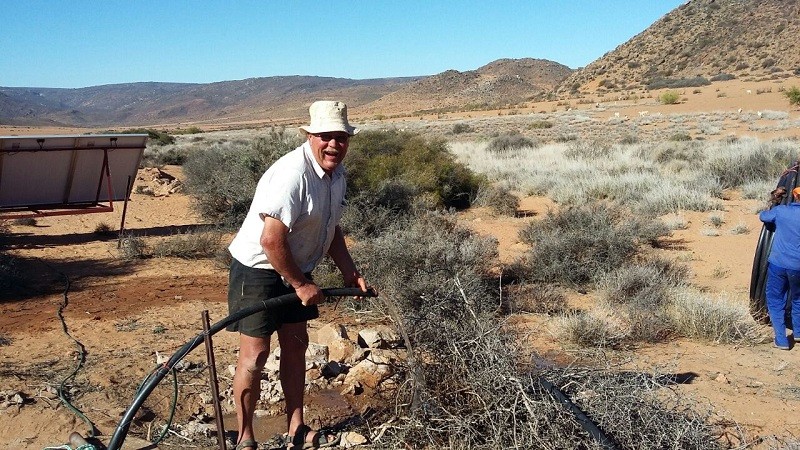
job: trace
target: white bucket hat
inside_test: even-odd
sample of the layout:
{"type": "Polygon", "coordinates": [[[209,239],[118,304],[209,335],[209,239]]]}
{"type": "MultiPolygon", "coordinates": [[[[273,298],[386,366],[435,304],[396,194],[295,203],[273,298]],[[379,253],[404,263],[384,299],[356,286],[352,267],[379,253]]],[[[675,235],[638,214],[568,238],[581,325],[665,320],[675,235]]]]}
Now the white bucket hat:
{"type": "Polygon", "coordinates": [[[359,129],[350,125],[347,118],[347,106],[343,102],[335,101],[316,101],[309,107],[310,119],[310,125],[300,127],[304,132],[313,133],[336,132],[336,131],[345,132],[352,136],[358,133],[359,129]]]}

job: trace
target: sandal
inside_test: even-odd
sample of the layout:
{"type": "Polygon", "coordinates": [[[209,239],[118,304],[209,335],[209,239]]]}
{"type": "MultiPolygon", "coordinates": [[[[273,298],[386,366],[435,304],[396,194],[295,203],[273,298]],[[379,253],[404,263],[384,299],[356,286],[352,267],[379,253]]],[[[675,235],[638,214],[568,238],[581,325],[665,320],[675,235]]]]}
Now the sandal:
{"type": "Polygon", "coordinates": [[[251,439],[247,439],[240,442],[235,446],[235,450],[243,450],[247,448],[251,448],[257,450],[258,450],[258,443],[255,441],[251,439]]]}
{"type": "Polygon", "coordinates": [[[306,449],[331,447],[340,443],[341,438],[340,434],[327,431],[323,429],[315,431],[303,423],[296,431],[294,436],[287,436],[287,450],[292,449],[306,449]],[[311,441],[307,442],[307,438],[310,433],[315,433],[311,441]]]}

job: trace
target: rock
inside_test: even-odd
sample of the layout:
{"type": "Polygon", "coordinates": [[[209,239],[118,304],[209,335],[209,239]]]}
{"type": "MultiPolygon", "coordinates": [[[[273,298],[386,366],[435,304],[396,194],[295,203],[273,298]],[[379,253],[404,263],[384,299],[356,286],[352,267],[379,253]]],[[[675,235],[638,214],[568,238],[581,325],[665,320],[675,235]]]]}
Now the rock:
{"type": "Polygon", "coordinates": [[[339,446],[343,448],[351,448],[357,446],[366,444],[368,441],[366,437],[358,433],[352,432],[344,432],[341,436],[339,446]]]}
{"type": "Polygon", "coordinates": [[[329,362],[329,353],[328,346],[310,342],[308,348],[305,354],[306,362],[306,370],[323,367],[329,362]]]}
{"type": "Polygon", "coordinates": [[[332,378],[336,377],[341,374],[346,372],[348,370],[347,366],[342,365],[336,361],[329,361],[326,365],[322,367],[321,372],[322,376],[326,378],[332,378]]]}
{"type": "Polygon", "coordinates": [[[713,380],[720,383],[729,384],[730,382],[724,374],[720,373],[719,373],[717,377],[713,380]]]}
{"type": "Polygon", "coordinates": [[[380,348],[384,349],[391,348],[395,348],[401,346],[402,341],[397,333],[391,328],[387,326],[380,326],[373,328],[369,328],[361,330],[358,335],[358,344],[363,348],[371,348],[369,349],[380,348]]]}
{"type": "Polygon", "coordinates": [[[362,353],[363,349],[353,342],[348,339],[336,339],[328,341],[329,355],[329,359],[339,362],[345,362],[352,358],[354,355],[362,353]]]}
{"type": "Polygon", "coordinates": [[[346,329],[343,325],[339,324],[326,324],[320,328],[317,332],[317,341],[325,343],[329,341],[341,339],[349,339],[347,333],[346,329]]]}
{"type": "Polygon", "coordinates": [[[358,382],[373,389],[377,388],[381,382],[391,377],[394,373],[394,359],[388,354],[383,352],[371,351],[369,356],[357,364],[349,370],[343,384],[348,385],[358,382]]]}

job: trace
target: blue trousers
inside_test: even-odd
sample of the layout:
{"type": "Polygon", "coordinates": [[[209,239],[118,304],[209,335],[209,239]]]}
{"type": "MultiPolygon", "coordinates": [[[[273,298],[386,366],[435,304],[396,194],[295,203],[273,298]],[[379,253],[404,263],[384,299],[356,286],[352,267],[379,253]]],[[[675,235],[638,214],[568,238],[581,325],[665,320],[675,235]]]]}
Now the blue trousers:
{"type": "Polygon", "coordinates": [[[765,292],[767,308],[775,335],[775,343],[782,346],[788,345],[788,340],[786,336],[786,311],[787,301],[791,302],[792,329],[794,333],[800,333],[800,271],[786,269],[769,263],[765,292]],[[787,299],[787,292],[790,297],[787,299]]]}

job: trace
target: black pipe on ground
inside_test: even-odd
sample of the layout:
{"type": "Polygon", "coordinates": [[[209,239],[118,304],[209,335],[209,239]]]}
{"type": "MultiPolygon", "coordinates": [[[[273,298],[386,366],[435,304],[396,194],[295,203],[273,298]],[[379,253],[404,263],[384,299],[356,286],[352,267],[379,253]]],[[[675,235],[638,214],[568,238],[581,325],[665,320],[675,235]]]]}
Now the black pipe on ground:
{"type": "MultiPolygon", "coordinates": [[[[144,381],[133,402],[125,412],[116,429],[107,448],[111,450],[119,450],[127,435],[130,425],[139,409],[150,394],[164,377],[188,354],[195,348],[204,343],[206,334],[213,335],[222,330],[229,325],[253,314],[260,311],[290,304],[300,300],[295,293],[291,293],[263,301],[261,305],[256,305],[239,311],[219,321],[211,326],[208,332],[202,332],[174,353],[171,358],[155,371],[144,381]]],[[[344,297],[348,296],[361,297],[376,297],[377,293],[371,289],[366,293],[357,288],[334,288],[332,289],[321,289],[325,297],[344,297]]]]}

